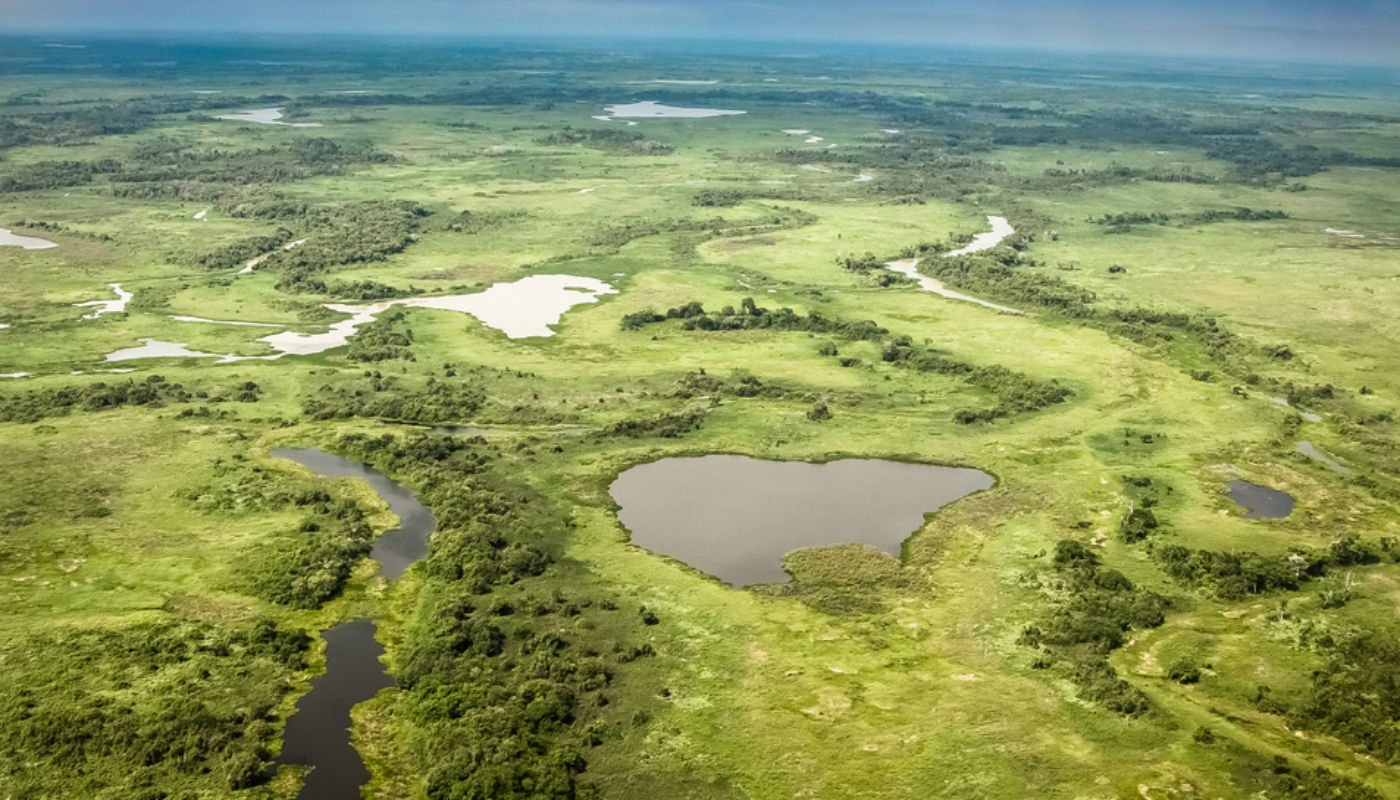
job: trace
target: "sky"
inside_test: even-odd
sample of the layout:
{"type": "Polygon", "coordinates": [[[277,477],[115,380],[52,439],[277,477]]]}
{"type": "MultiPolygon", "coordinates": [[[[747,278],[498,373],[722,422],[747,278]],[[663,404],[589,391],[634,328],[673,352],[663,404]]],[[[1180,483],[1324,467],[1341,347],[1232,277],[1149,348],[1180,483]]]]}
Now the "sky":
{"type": "Polygon", "coordinates": [[[45,32],[220,32],[515,36],[601,36],[947,45],[992,48],[1229,57],[1292,61],[1324,61],[1400,64],[1400,0],[1158,0],[1148,3],[1125,0],[779,0],[0,0],[0,17],[6,30],[45,32]]]}

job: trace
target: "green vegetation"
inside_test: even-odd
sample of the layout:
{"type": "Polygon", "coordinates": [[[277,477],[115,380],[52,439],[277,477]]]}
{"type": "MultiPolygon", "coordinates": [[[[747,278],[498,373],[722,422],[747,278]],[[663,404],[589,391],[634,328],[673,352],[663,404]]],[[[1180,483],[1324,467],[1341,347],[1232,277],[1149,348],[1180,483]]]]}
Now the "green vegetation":
{"type": "Polygon", "coordinates": [[[406,629],[396,672],[402,694],[388,722],[412,748],[409,757],[414,774],[425,775],[423,790],[428,797],[560,798],[577,796],[577,776],[586,769],[585,749],[602,743],[602,720],[615,670],[642,652],[626,644],[627,634],[660,621],[652,614],[630,617],[611,599],[569,598],[545,575],[555,567],[567,521],[558,506],[499,475],[495,450],[483,441],[421,435],[407,440],[351,434],[338,439],[337,449],[373,463],[414,483],[440,520],[431,556],[425,561],[412,624],[406,629]]]}
{"type": "Polygon", "coordinates": [[[280,46],[99,42],[72,54],[14,38],[0,67],[0,225],[58,246],[0,253],[0,798],[295,798],[305,771],[276,764],[288,716],[326,664],[321,632],[343,621],[374,617],[393,686],[353,711],[371,798],[1005,798],[1172,797],[1400,800],[1396,607],[1400,600],[1400,335],[1385,312],[1400,306],[1395,270],[1399,125],[1388,78],[1324,67],[1202,70],[1122,64],[1013,66],[974,56],[930,68],[871,55],[808,59],[647,51],[618,58],[560,48],[310,43],[292,60],[280,46]],[[857,544],[799,550],[784,559],[790,582],[741,590],[630,544],[607,488],[622,470],[662,458],[714,453],[814,462],[866,457],[975,467],[996,475],[996,485],[932,513],[894,557],[857,544]],[[325,305],[474,292],[536,274],[592,277],[617,289],[564,312],[549,337],[509,338],[492,320],[443,309],[390,307],[335,350],[263,361],[183,357],[109,362],[104,356],[151,340],[205,353],[268,356],[267,335],[321,333],[347,316],[325,305]],[[360,480],[317,478],[271,451],[313,445],[371,466],[413,491],[438,521],[428,556],[389,582],[367,555],[396,518],[360,480]],[[648,100],[748,112],[720,118],[591,121],[660,74],[719,83],[646,85],[648,100]],[[1297,505],[1287,519],[1247,520],[1225,494],[1232,476],[1290,493],[1297,505]],[[885,264],[903,257],[948,288],[1020,313],[936,295],[885,264]],[[316,129],[217,120],[233,110],[274,107],[316,129]],[[987,229],[987,214],[1005,216],[1017,232],[990,249],[951,255],[987,229]],[[116,297],[112,283],[135,295],[120,314],[73,305],[116,297]]]}

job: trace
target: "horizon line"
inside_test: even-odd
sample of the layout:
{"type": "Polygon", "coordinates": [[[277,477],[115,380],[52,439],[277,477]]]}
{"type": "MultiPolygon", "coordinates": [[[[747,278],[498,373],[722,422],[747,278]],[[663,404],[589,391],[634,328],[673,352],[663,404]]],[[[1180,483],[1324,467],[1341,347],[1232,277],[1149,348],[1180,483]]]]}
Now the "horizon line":
{"type": "Polygon", "coordinates": [[[699,37],[670,34],[625,33],[609,34],[586,33],[454,32],[285,31],[188,28],[162,29],[111,28],[101,29],[33,27],[0,31],[0,39],[35,39],[78,36],[103,41],[198,38],[218,41],[250,36],[274,39],[335,39],[381,41],[486,42],[526,42],[577,43],[644,42],[678,44],[708,44],[809,46],[854,49],[859,48],[957,52],[973,54],[1001,53],[1040,56],[1082,56],[1145,61],[1200,62],[1262,66],[1269,65],[1322,66],[1400,71],[1400,50],[1393,61],[1341,60],[1322,56],[1285,58],[1259,54],[1210,54],[1164,49],[1130,51],[1099,47],[965,43],[933,40],[916,42],[870,38],[839,40],[822,37],[777,38],[769,36],[699,37]]]}

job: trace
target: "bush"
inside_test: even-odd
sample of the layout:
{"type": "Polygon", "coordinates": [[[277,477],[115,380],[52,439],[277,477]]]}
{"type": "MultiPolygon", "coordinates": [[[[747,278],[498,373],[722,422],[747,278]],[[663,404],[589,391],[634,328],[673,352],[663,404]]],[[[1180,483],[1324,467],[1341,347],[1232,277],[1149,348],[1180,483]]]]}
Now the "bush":
{"type": "Polygon", "coordinates": [[[1168,678],[1180,684],[1194,684],[1200,681],[1201,671],[1194,659],[1183,657],[1174,661],[1167,669],[1168,678]]]}
{"type": "Polygon", "coordinates": [[[280,729],[277,711],[296,671],[304,669],[311,641],[306,632],[282,629],[266,618],[243,623],[197,623],[161,613],[156,620],[118,627],[48,629],[10,637],[6,644],[7,669],[0,680],[0,730],[0,785],[29,788],[26,797],[128,797],[202,794],[212,796],[261,784],[270,773],[269,753],[280,729]]]}
{"type": "Polygon", "coordinates": [[[1057,542],[1051,566],[1059,591],[1055,592],[1056,603],[1038,623],[1027,627],[1020,638],[1020,644],[1047,650],[1070,664],[1070,679],[1076,684],[1082,697],[1117,712],[1132,716],[1142,714],[1151,707],[1143,693],[1119,677],[1107,661],[1106,655],[1124,644],[1126,631],[1157,627],[1163,623],[1169,603],[1165,597],[1136,587],[1119,571],[1102,569],[1099,555],[1077,540],[1065,539],[1057,542]]]}
{"type": "Polygon", "coordinates": [[[182,384],[169,382],[161,375],[151,375],[142,381],[128,380],[118,383],[97,382],[79,386],[68,386],[56,389],[35,390],[0,396],[0,421],[33,423],[46,418],[66,415],[75,410],[98,412],[129,406],[161,407],[169,403],[186,403],[198,399],[220,400],[233,399],[242,402],[257,402],[261,392],[256,383],[248,382],[213,392],[197,389],[188,389],[182,384]]]}

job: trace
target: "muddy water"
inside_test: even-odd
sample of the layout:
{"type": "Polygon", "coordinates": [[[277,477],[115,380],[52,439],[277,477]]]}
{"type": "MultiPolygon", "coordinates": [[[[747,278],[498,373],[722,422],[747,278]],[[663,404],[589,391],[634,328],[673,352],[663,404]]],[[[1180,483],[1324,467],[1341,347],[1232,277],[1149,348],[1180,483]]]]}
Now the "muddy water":
{"type": "Polygon", "coordinates": [[[738,587],[787,580],[781,564],[784,555],[802,548],[853,542],[868,543],[897,556],[903,541],[924,524],[924,515],[962,497],[994,485],[994,478],[981,470],[874,460],[843,460],[820,464],[766,461],[728,454],[689,458],[673,458],[634,467],[622,473],[609,489],[620,507],[619,517],[638,546],[679,560],[738,587]]]}
{"type": "Polygon", "coordinates": [[[1254,519],[1264,519],[1283,518],[1290,515],[1294,506],[1294,498],[1285,492],[1239,479],[1232,479],[1229,485],[1229,495],[1232,501],[1246,510],[1245,518],[1254,519]]]}
{"type": "MultiPolygon", "coordinates": [[[[370,774],[350,740],[350,711],[355,705],[373,698],[378,691],[394,684],[380,660],[383,650],[375,639],[376,628],[373,620],[361,619],[337,625],[323,634],[327,644],[326,672],[314,681],[309,692],[301,698],[287,725],[279,763],[311,766],[311,771],[298,797],[302,800],[358,800],[370,774]]],[[[370,555],[386,579],[398,579],[409,566],[426,555],[435,522],[430,510],[417,501],[410,491],[370,467],[315,449],[274,449],[272,456],[293,461],[325,477],[364,479],[400,519],[399,527],[379,536],[370,555]]]]}
{"type": "MultiPolygon", "coordinates": [[[[474,316],[484,325],[501,331],[510,339],[554,336],[551,326],[559,323],[564,313],[578,305],[598,302],[600,297],[618,293],[614,287],[597,279],[567,275],[535,275],[508,282],[498,283],[483,291],[467,295],[431,296],[391,300],[367,305],[324,304],[324,308],[350,316],[330,325],[327,331],[315,333],[286,330],[256,339],[277,352],[268,355],[246,356],[190,351],[182,344],[143,339],[144,347],[122,349],[105,356],[110,361],[165,357],[213,357],[219,364],[258,360],[273,361],[289,355],[300,356],[317,354],[346,345],[359,328],[374,321],[377,315],[390,308],[398,306],[463,312],[474,316]]],[[[124,309],[132,294],[121,291],[120,284],[112,284],[120,296],[118,301],[95,301],[81,305],[101,305],[105,308],[86,318],[124,309]]],[[[180,321],[248,325],[253,323],[239,323],[184,317],[180,321]]]]}
{"type": "Polygon", "coordinates": [[[38,250],[56,248],[57,244],[47,240],[15,234],[9,229],[0,227],[0,247],[7,246],[19,247],[28,250],[38,250]]]}

